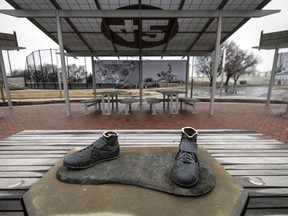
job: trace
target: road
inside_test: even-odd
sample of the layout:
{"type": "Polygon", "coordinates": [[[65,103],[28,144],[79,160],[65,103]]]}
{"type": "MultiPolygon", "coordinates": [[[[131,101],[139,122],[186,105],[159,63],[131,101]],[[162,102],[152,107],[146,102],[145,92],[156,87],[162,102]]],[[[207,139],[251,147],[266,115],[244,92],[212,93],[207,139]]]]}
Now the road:
{"type": "MultiPolygon", "coordinates": [[[[234,87],[232,86],[231,85],[226,93],[224,88],[223,87],[222,95],[223,97],[228,96],[244,96],[261,97],[266,98],[268,93],[268,86],[236,86],[235,90],[237,91],[235,93],[234,91],[234,87]]],[[[274,86],[272,89],[272,98],[281,98],[288,97],[288,86],[282,86],[274,86]]],[[[193,90],[193,95],[197,96],[210,97],[210,87],[195,87],[193,90]]],[[[220,89],[216,89],[216,96],[220,96],[220,89]]],[[[190,89],[188,94],[189,96],[190,94],[190,89]]]]}

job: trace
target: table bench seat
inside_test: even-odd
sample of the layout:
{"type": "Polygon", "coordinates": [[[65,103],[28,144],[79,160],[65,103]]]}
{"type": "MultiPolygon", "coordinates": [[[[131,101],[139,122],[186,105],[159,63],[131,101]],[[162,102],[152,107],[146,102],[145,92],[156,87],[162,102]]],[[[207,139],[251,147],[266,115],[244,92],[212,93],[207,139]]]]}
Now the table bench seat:
{"type": "Polygon", "coordinates": [[[284,99],[283,97],[282,104],[286,104],[286,108],[285,113],[281,116],[286,117],[288,117],[288,97],[285,97],[284,99]]]}
{"type": "Polygon", "coordinates": [[[118,112],[121,113],[124,111],[124,115],[129,115],[129,111],[133,110],[132,109],[132,103],[136,102],[137,100],[134,98],[124,98],[119,101],[119,102],[126,105],[124,107],[123,109],[118,112]]]}
{"type": "Polygon", "coordinates": [[[162,100],[157,98],[151,97],[153,98],[147,98],[145,99],[146,101],[150,106],[150,110],[152,110],[152,115],[156,115],[157,113],[155,112],[159,110],[157,108],[156,105],[157,104],[162,102],[162,100]]]}
{"type": "Polygon", "coordinates": [[[183,103],[187,104],[192,106],[192,113],[195,113],[196,111],[196,103],[201,101],[199,100],[194,98],[186,97],[179,97],[180,105],[180,107],[181,111],[183,107],[183,103]]]}
{"type": "Polygon", "coordinates": [[[84,104],[84,113],[87,114],[89,113],[88,108],[89,107],[93,105],[95,105],[96,108],[97,103],[100,110],[101,109],[100,107],[101,99],[99,98],[94,98],[92,99],[86,99],[79,102],[79,103],[84,104]]]}

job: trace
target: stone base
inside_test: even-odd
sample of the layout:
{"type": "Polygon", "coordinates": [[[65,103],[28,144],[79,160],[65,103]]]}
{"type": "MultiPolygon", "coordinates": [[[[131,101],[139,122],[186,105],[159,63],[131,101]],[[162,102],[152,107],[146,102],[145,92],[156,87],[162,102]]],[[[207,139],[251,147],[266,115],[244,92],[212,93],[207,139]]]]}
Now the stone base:
{"type": "MultiPolygon", "coordinates": [[[[206,163],[199,154],[199,167],[200,173],[198,182],[193,187],[187,188],[181,187],[175,184],[171,178],[171,173],[177,152],[163,152],[157,153],[152,148],[148,149],[138,148],[136,152],[126,152],[121,149],[121,153],[117,159],[103,162],[90,167],[86,169],[78,170],[69,169],[62,165],[58,171],[56,177],[63,182],[75,184],[93,184],[97,185],[99,184],[116,183],[128,185],[135,185],[157,190],[175,195],[188,196],[199,196],[207,193],[212,190],[215,184],[215,178],[212,170],[208,163],[206,163]]],[[[76,151],[75,150],[70,152],[72,153],[76,151]]]]}
{"type": "MultiPolygon", "coordinates": [[[[30,188],[30,190],[24,195],[23,199],[28,215],[35,215],[39,216],[44,215],[131,215],[211,215],[240,215],[247,201],[247,195],[242,188],[205,149],[199,148],[198,153],[209,165],[212,169],[215,175],[216,183],[212,191],[202,196],[196,197],[189,197],[177,196],[137,186],[117,184],[87,185],[67,184],[56,179],[56,172],[62,164],[60,160],[46,175],[30,188]]],[[[153,148],[149,147],[145,148],[133,147],[126,148],[122,147],[121,151],[140,152],[147,149],[154,152],[177,152],[178,148],[172,147],[153,148]]]]}

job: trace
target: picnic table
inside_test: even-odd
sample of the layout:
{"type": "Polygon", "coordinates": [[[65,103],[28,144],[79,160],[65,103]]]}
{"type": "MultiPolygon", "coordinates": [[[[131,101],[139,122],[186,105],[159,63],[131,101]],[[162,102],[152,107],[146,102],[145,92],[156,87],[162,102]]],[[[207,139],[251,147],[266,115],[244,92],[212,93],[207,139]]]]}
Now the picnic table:
{"type": "MultiPolygon", "coordinates": [[[[242,186],[248,192],[249,198],[244,215],[281,215],[288,214],[288,145],[285,144],[256,132],[244,130],[230,130],[199,130],[198,144],[206,149],[242,186]]],[[[76,147],[85,147],[101,136],[104,130],[26,130],[0,141],[0,214],[7,215],[24,215],[21,199],[26,191],[57,163],[56,162],[63,158],[67,152],[76,147]]],[[[120,145],[124,147],[135,146],[161,147],[162,146],[178,146],[180,138],[180,130],[116,130],[119,134],[119,139],[120,145]]]]}
{"type": "Polygon", "coordinates": [[[100,91],[92,94],[96,95],[94,96],[100,95],[102,100],[101,105],[102,103],[102,114],[105,115],[109,115],[111,114],[111,110],[114,110],[114,101],[116,105],[116,111],[118,111],[118,96],[120,93],[120,91],[110,90],[108,91],[100,91]],[[105,97],[107,97],[107,106],[106,108],[105,101],[105,97]],[[114,98],[115,95],[115,100],[114,98]],[[111,106],[112,104],[112,108],[111,106]]]}
{"type": "Polygon", "coordinates": [[[182,90],[172,89],[160,89],[162,90],[156,90],[163,95],[163,109],[165,109],[166,97],[166,95],[168,100],[167,104],[167,107],[170,111],[171,114],[178,114],[179,112],[179,94],[183,94],[187,91],[182,90]],[[175,98],[175,108],[174,110],[173,102],[175,98]]]}

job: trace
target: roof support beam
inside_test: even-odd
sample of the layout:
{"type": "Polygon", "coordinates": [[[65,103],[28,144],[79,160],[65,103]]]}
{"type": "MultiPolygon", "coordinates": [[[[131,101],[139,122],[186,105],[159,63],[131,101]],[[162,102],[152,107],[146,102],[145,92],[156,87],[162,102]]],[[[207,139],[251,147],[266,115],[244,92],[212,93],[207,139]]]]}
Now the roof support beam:
{"type": "MultiPolygon", "coordinates": [[[[70,18],[75,17],[79,18],[83,17],[106,18],[127,18],[127,14],[131,18],[217,18],[220,10],[170,10],[172,11],[158,10],[156,14],[154,10],[97,10],[97,13],[93,10],[59,10],[59,17],[63,18],[68,17],[70,18]]],[[[280,10],[228,10],[221,10],[224,18],[254,18],[261,17],[269,15],[280,12],[280,10]]],[[[28,18],[52,17],[56,17],[56,10],[12,10],[8,9],[6,10],[0,10],[0,13],[17,17],[28,18]]]]}
{"type": "MultiPolygon", "coordinates": [[[[153,54],[150,53],[152,52],[147,51],[147,52],[142,50],[141,55],[144,56],[188,56],[186,55],[195,56],[212,56],[212,52],[194,51],[189,52],[185,52],[177,50],[173,51],[173,50],[166,51],[165,53],[162,51],[153,51],[153,54]]],[[[89,53],[91,52],[68,52],[64,54],[67,56],[75,56],[79,57],[88,56],[96,56],[100,57],[107,56],[111,56],[115,55],[113,51],[112,50],[110,51],[103,50],[101,51],[95,52],[89,53]]],[[[116,53],[120,56],[139,56],[139,50],[134,50],[136,51],[119,51],[116,53]]]]}
{"type": "Polygon", "coordinates": [[[69,93],[68,88],[67,77],[65,60],[64,55],[64,49],[62,33],[62,27],[61,20],[59,16],[56,16],[57,22],[57,26],[58,38],[60,53],[61,67],[61,71],[63,75],[62,77],[63,79],[64,92],[66,111],[66,116],[71,116],[71,110],[69,98],[69,93]]]}
{"type": "MultiPolygon", "coordinates": [[[[173,33],[175,30],[177,22],[177,19],[173,19],[171,27],[169,31],[168,37],[167,37],[165,46],[163,50],[165,53],[168,46],[170,40],[173,34],[173,33]]],[[[178,10],[182,10],[185,0],[182,0],[179,5],[178,8],[178,10]]]]}
{"type": "Polygon", "coordinates": [[[220,43],[221,38],[222,24],[222,15],[220,12],[219,14],[217,26],[217,34],[216,39],[214,56],[213,71],[212,81],[211,96],[209,110],[209,114],[212,115],[214,114],[215,92],[216,93],[216,77],[219,64],[220,43]]]}
{"type": "MultiPolygon", "coordinates": [[[[107,32],[107,34],[110,40],[114,50],[116,53],[118,52],[115,44],[114,39],[110,32],[110,29],[107,23],[106,19],[103,18],[102,21],[103,19],[103,23],[104,27],[107,32]]],[[[97,12],[100,10],[101,10],[101,6],[98,1],[99,0],[95,0],[95,3],[98,9],[97,12]]],[[[119,56],[118,57],[119,59],[119,56]]]]}
{"type": "MultiPolygon", "coordinates": [[[[90,47],[90,46],[88,42],[86,40],[80,33],[75,26],[71,21],[69,18],[65,18],[66,21],[74,31],[80,39],[91,52],[94,50],[90,47]]],[[[58,3],[54,0],[50,0],[50,1],[54,6],[56,9],[61,10],[62,10],[62,9],[58,3]]]]}

